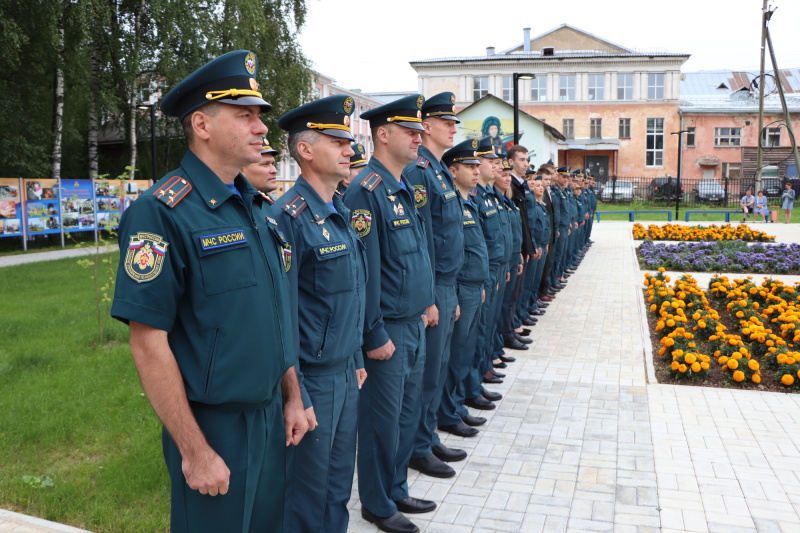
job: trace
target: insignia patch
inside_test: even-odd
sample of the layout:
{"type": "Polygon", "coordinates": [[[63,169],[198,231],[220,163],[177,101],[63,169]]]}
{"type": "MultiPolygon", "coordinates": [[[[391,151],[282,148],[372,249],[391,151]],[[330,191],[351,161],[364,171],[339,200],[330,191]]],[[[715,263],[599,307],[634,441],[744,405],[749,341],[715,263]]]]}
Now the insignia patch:
{"type": "Polygon", "coordinates": [[[259,87],[258,81],[253,78],[250,78],[249,81],[250,86],[253,91],[257,91],[259,87]]]}
{"type": "Polygon", "coordinates": [[[351,121],[349,115],[345,115],[343,118],[343,122],[344,126],[349,126],[351,121]]]}
{"type": "Polygon", "coordinates": [[[471,145],[473,149],[477,149],[479,144],[479,143],[477,139],[473,139],[471,145]]]}
{"type": "Polygon", "coordinates": [[[456,103],[455,102],[455,95],[453,94],[452,93],[450,99],[452,104],[456,103]]]}
{"type": "Polygon", "coordinates": [[[168,244],[162,237],[156,234],[142,232],[131,236],[125,260],[125,270],[129,277],[138,283],[150,281],[156,278],[161,271],[168,244]]]}
{"type": "Polygon", "coordinates": [[[330,234],[327,228],[323,228],[322,233],[323,237],[328,241],[330,240],[330,234]]]}
{"type": "Polygon", "coordinates": [[[359,143],[357,146],[359,153],[364,153],[364,149],[363,145],[359,143]]]}
{"type": "Polygon", "coordinates": [[[398,203],[393,206],[393,210],[396,215],[401,216],[405,214],[403,205],[399,203],[398,203]]]}
{"type": "Polygon", "coordinates": [[[418,209],[426,205],[427,201],[427,193],[426,189],[424,185],[414,185],[414,194],[415,204],[418,209]]]}
{"type": "Polygon", "coordinates": [[[288,243],[283,246],[282,260],[286,272],[290,272],[291,267],[292,254],[291,247],[288,243]]]}
{"type": "Polygon", "coordinates": [[[445,200],[449,200],[456,197],[456,192],[454,191],[448,191],[443,195],[445,200]]]}
{"type": "Polygon", "coordinates": [[[406,227],[411,225],[411,221],[408,217],[404,218],[392,219],[392,227],[397,228],[406,227]]]}
{"type": "Polygon", "coordinates": [[[255,73],[256,67],[256,60],[255,55],[251,52],[246,55],[245,60],[245,67],[248,73],[252,75],[255,73]]]}
{"type": "Polygon", "coordinates": [[[467,219],[463,220],[463,226],[472,226],[476,225],[476,221],[473,219],[465,220],[467,219]]]}
{"type": "Polygon", "coordinates": [[[371,211],[360,209],[358,209],[353,211],[351,218],[351,226],[357,233],[358,237],[362,238],[369,234],[371,229],[372,219],[371,211]]]}
{"type": "Polygon", "coordinates": [[[317,253],[319,257],[323,257],[336,254],[337,255],[341,255],[341,252],[346,252],[348,248],[347,244],[343,242],[338,242],[330,245],[322,246],[317,247],[317,253]]]}
{"type": "Polygon", "coordinates": [[[417,104],[418,109],[422,109],[421,108],[424,103],[424,96],[420,95],[419,95],[416,101],[416,106],[417,104]]]}
{"type": "Polygon", "coordinates": [[[266,221],[272,225],[277,226],[277,221],[273,218],[269,217],[265,217],[266,221]]]}
{"type": "Polygon", "coordinates": [[[350,114],[353,110],[353,108],[354,102],[352,97],[348,96],[343,102],[343,109],[345,113],[350,114]]]}
{"type": "Polygon", "coordinates": [[[463,212],[463,216],[467,218],[471,219],[473,218],[471,213],[468,209],[464,209],[463,212]]]}
{"type": "Polygon", "coordinates": [[[242,243],[246,243],[247,239],[243,230],[236,230],[219,234],[215,234],[199,237],[199,242],[203,250],[207,250],[216,249],[242,243]]]}

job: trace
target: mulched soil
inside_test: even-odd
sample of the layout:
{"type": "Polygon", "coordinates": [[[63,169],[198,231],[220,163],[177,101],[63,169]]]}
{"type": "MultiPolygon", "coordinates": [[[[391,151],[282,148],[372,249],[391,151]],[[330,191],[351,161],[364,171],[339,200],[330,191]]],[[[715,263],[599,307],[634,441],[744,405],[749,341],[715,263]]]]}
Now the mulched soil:
{"type": "MultiPolygon", "coordinates": [[[[710,367],[707,378],[703,380],[685,379],[674,380],[669,373],[670,358],[663,359],[658,355],[658,351],[661,347],[660,341],[661,335],[655,331],[657,319],[653,313],[648,310],[646,312],[651,342],[656,379],[661,384],[673,384],[691,386],[712,387],[790,393],[794,393],[781,384],[774,371],[767,369],[762,364],[761,373],[762,381],[759,385],[751,382],[739,384],[727,379],[726,374],[711,353],[703,352],[711,357],[710,367]]],[[[720,313],[720,320],[726,327],[729,333],[738,332],[738,328],[730,318],[724,308],[720,309],[717,301],[710,300],[710,305],[720,313]]]]}

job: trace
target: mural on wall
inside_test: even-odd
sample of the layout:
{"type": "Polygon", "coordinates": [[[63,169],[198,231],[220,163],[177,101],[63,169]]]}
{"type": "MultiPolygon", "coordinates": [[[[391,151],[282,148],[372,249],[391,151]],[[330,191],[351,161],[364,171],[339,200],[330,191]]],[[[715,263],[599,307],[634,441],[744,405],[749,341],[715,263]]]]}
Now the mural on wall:
{"type": "MultiPolygon", "coordinates": [[[[508,149],[514,144],[513,125],[513,119],[501,119],[494,115],[490,115],[481,121],[476,120],[464,121],[462,125],[466,139],[470,139],[474,138],[479,139],[489,136],[492,140],[492,144],[495,148],[496,153],[505,155],[508,149]]],[[[520,130],[520,140],[524,132],[520,130]]]]}

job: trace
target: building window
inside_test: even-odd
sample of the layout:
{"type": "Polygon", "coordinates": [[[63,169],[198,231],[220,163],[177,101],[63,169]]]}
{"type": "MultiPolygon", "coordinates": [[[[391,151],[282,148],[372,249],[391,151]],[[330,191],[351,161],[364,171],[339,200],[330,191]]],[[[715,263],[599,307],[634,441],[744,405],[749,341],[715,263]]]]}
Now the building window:
{"type": "Polygon", "coordinates": [[[715,128],[715,146],[718,147],[741,146],[741,128],[715,128]]]}
{"type": "Polygon", "coordinates": [[[619,139],[631,139],[631,118],[619,118],[619,139]]]}
{"type": "Polygon", "coordinates": [[[762,147],[780,147],[780,127],[769,127],[762,130],[762,147]]]}
{"type": "Polygon", "coordinates": [[[575,88],[576,76],[573,74],[569,75],[559,75],[560,87],[560,100],[568,100],[570,101],[575,100],[575,88]]]}
{"type": "Polygon", "coordinates": [[[687,127],[686,130],[687,130],[686,137],[686,146],[689,147],[695,147],[695,127],[687,127]]]}
{"type": "Polygon", "coordinates": [[[736,179],[741,178],[741,163],[726,163],[722,162],[722,178],[731,178],[736,179]]]}
{"type": "Polygon", "coordinates": [[[488,87],[489,81],[488,77],[473,77],[473,100],[476,101],[482,98],[488,94],[488,87]]]}
{"type": "Polygon", "coordinates": [[[617,100],[633,100],[633,74],[618,74],[617,85],[617,100]]]}
{"type": "Polygon", "coordinates": [[[602,118],[590,118],[590,138],[595,139],[602,139],[602,118]]]}
{"type": "Polygon", "coordinates": [[[664,100],[664,73],[650,73],[648,76],[648,100],[664,100]]]}
{"type": "Polygon", "coordinates": [[[604,96],[605,74],[590,74],[588,81],[588,100],[604,100],[604,96]]]}
{"type": "Polygon", "coordinates": [[[513,93],[514,89],[512,76],[502,76],[502,99],[507,102],[513,102],[513,93]]]}
{"type": "Polygon", "coordinates": [[[538,76],[534,79],[530,80],[531,86],[531,101],[547,101],[547,76],[538,76]]]}
{"type": "Polygon", "coordinates": [[[655,166],[663,166],[664,129],[664,118],[647,118],[646,145],[646,166],[650,167],[655,166]]]}
{"type": "Polygon", "coordinates": [[[312,95],[314,100],[322,98],[321,97],[321,88],[318,86],[314,86],[312,90],[312,95]]]}
{"type": "Polygon", "coordinates": [[[570,118],[568,119],[563,119],[562,124],[562,132],[566,139],[574,139],[574,119],[570,118]]]}

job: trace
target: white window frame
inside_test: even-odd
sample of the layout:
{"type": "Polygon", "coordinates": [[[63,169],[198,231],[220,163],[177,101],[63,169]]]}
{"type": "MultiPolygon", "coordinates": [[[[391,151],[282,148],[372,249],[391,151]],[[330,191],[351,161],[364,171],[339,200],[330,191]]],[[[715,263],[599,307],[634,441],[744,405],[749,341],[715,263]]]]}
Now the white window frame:
{"type": "Polygon", "coordinates": [[[762,130],[762,147],[780,147],[781,139],[781,127],[767,127],[762,130]]]}
{"type": "Polygon", "coordinates": [[[633,99],[633,93],[634,75],[631,73],[619,73],[617,79],[617,100],[621,100],[625,101],[633,99]]]}
{"type": "Polygon", "coordinates": [[[647,118],[646,139],[646,154],[645,167],[663,167],[664,151],[664,118],[647,118]]]}
{"type": "Polygon", "coordinates": [[[664,73],[648,73],[648,89],[647,100],[664,100],[664,73]]]}
{"type": "Polygon", "coordinates": [[[572,101],[576,100],[576,74],[561,74],[559,77],[559,99],[563,101],[572,101]]]}
{"type": "Polygon", "coordinates": [[[590,139],[602,139],[602,118],[590,118],[590,139]]]}
{"type": "Polygon", "coordinates": [[[473,78],[473,101],[478,101],[489,93],[489,76],[477,76],[473,78]]]}
{"type": "Polygon", "coordinates": [[[741,147],[741,128],[731,127],[723,127],[721,128],[715,128],[714,147],[741,147]]]}
{"type": "Polygon", "coordinates": [[[562,121],[562,133],[566,139],[574,139],[574,118],[563,118],[562,121]]]}
{"type": "Polygon", "coordinates": [[[531,88],[531,92],[530,96],[531,101],[547,101],[547,76],[543,75],[544,76],[536,76],[534,79],[530,80],[531,88]]]}
{"type": "Polygon", "coordinates": [[[631,139],[631,118],[619,118],[619,129],[618,134],[620,139],[631,139]]]}
{"type": "Polygon", "coordinates": [[[513,102],[513,76],[502,76],[502,100],[509,103],[513,102]]]}
{"type": "Polygon", "coordinates": [[[605,99],[604,93],[605,83],[605,74],[588,74],[588,100],[600,101],[605,99]]]}

